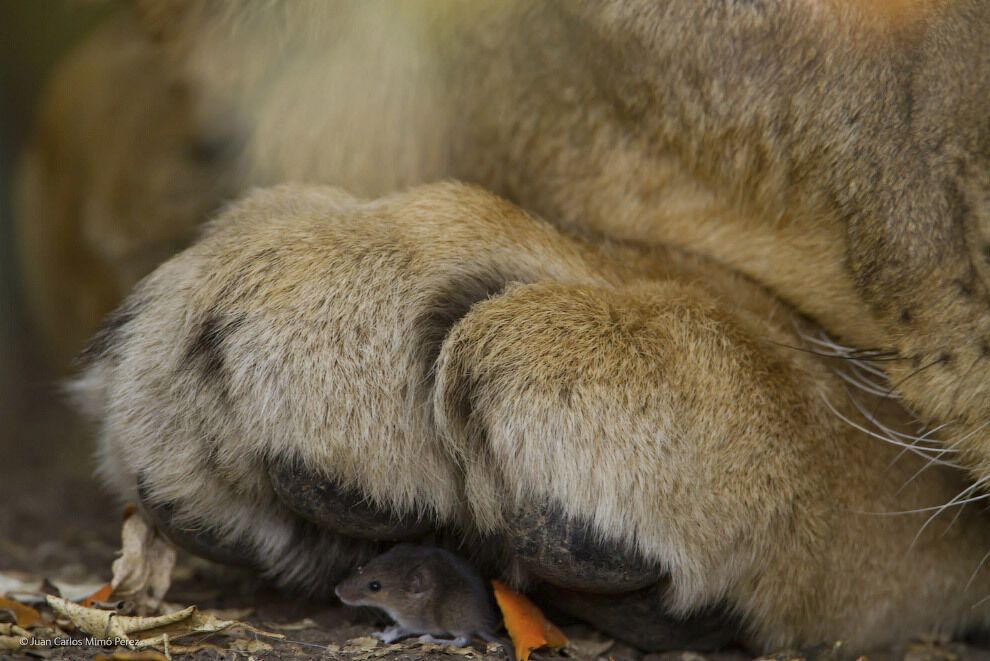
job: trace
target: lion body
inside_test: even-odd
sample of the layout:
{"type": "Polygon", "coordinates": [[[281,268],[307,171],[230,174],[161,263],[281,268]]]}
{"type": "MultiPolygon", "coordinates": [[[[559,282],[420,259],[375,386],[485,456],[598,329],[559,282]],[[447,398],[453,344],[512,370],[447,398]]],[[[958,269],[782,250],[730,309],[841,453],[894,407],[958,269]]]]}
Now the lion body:
{"type": "MultiPolygon", "coordinates": [[[[168,506],[177,528],[211,530],[218,542],[284,582],[312,588],[373,551],[376,544],[299,495],[298,483],[333,483],[392,515],[428,521],[470,544],[501,540],[497,570],[523,585],[544,582],[578,590],[638,589],[664,583],[655,610],[679,616],[717,604],[740,620],[747,641],[761,648],[843,638],[858,650],[935,630],[959,633],[988,624],[990,520],[970,504],[928,521],[937,506],[971,497],[990,460],[984,417],[988,388],[987,205],[990,13],[980,2],[712,2],[626,3],[301,3],[223,8],[211,3],[144,3],[94,36],[55,78],[22,179],[22,243],[37,313],[49,330],[75,325],[85,332],[164,257],[177,253],[138,285],[89,346],[77,391],[100,425],[102,470],[123,496],[168,506]],[[577,577],[531,552],[522,525],[534,508],[557,510],[646,567],[645,571],[577,577]],[[225,201],[271,185],[229,206],[203,230],[198,229],[225,201]],[[920,442],[909,410],[928,424],[920,442]]],[[[73,336],[55,354],[79,349],[73,336]]]]}

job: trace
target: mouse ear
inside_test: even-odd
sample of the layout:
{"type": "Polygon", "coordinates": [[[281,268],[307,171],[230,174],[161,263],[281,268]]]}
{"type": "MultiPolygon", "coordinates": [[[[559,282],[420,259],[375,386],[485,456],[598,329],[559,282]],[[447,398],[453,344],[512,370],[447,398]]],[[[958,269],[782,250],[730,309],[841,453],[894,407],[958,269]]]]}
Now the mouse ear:
{"type": "Polygon", "coordinates": [[[411,593],[419,593],[426,592],[429,588],[431,584],[429,568],[425,564],[421,564],[414,567],[408,574],[408,588],[411,593]]]}

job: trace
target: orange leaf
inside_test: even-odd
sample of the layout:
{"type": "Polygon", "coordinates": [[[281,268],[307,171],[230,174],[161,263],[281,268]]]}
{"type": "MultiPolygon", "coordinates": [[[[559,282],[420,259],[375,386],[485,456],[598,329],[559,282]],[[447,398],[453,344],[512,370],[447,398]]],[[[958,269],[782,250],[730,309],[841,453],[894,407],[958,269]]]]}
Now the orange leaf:
{"type": "Polygon", "coordinates": [[[0,609],[9,610],[15,615],[17,627],[27,628],[42,623],[42,619],[38,611],[31,607],[9,599],[0,597],[0,609]]]}
{"type": "Polygon", "coordinates": [[[497,604],[502,612],[505,626],[514,645],[516,661],[527,661],[532,651],[542,647],[561,648],[567,645],[568,641],[566,637],[557,627],[547,620],[539,608],[525,596],[513,590],[501,581],[493,580],[492,583],[497,604]]]}
{"type": "Polygon", "coordinates": [[[96,602],[104,602],[108,601],[112,593],[112,587],[110,583],[107,583],[97,591],[86,597],[81,601],[81,605],[85,607],[91,607],[96,602]]]}

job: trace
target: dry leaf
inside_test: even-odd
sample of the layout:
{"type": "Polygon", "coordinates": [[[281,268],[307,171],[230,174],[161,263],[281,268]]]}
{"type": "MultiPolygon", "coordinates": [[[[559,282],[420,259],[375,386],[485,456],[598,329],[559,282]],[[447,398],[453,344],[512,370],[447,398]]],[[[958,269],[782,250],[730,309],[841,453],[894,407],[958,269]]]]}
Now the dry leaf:
{"type": "Polygon", "coordinates": [[[176,557],[175,550],[144,518],[134,507],[128,507],[126,511],[121,533],[122,543],[121,555],[113,563],[111,584],[113,596],[135,601],[138,607],[151,611],[157,610],[169,588],[176,557]]]}
{"type": "Polygon", "coordinates": [[[371,650],[378,646],[381,641],[379,639],[369,636],[362,636],[346,641],[343,651],[346,653],[353,653],[371,650]]]}
{"type": "Polygon", "coordinates": [[[194,605],[175,613],[153,617],[121,616],[114,612],[82,606],[54,596],[47,596],[48,603],[56,613],[68,619],[78,629],[95,637],[128,639],[130,634],[158,628],[188,619],[196,610],[194,605]]]}
{"type": "Polygon", "coordinates": [[[450,655],[450,654],[468,657],[474,657],[478,655],[476,650],[472,646],[462,647],[455,646],[452,644],[440,644],[428,642],[421,642],[414,638],[410,640],[412,644],[421,646],[421,650],[431,656],[433,652],[441,652],[450,655]]]}
{"type": "Polygon", "coordinates": [[[568,641],[565,635],[554,625],[546,619],[538,607],[525,596],[511,589],[500,581],[493,579],[492,583],[497,603],[502,612],[505,626],[514,645],[516,661],[527,661],[532,651],[542,647],[561,648],[567,645],[568,641]]]}
{"type": "Polygon", "coordinates": [[[43,623],[40,614],[33,608],[7,598],[0,597],[0,610],[8,610],[12,612],[16,619],[16,624],[21,627],[27,628],[38,625],[43,623]]]}
{"type": "Polygon", "coordinates": [[[86,607],[92,607],[97,602],[108,602],[113,591],[113,587],[109,582],[100,588],[81,600],[81,604],[86,607]]]}
{"type": "Polygon", "coordinates": [[[57,614],[67,619],[77,629],[96,637],[105,638],[117,638],[129,641],[127,646],[133,649],[162,648],[175,639],[194,634],[214,633],[225,630],[244,630],[258,635],[281,639],[284,635],[261,630],[236,620],[221,619],[208,612],[200,612],[194,605],[172,613],[152,617],[124,616],[111,611],[85,607],[50,595],[47,600],[57,614]]]}

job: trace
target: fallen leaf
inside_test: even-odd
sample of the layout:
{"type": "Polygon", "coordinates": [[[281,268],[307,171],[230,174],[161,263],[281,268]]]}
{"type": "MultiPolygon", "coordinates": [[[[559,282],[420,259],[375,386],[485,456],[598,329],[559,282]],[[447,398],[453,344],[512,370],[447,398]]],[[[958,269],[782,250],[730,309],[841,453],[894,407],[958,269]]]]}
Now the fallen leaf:
{"type": "Polygon", "coordinates": [[[148,611],[156,611],[170,587],[172,571],[175,565],[176,555],[175,549],[155,530],[133,506],[129,506],[125,511],[121,534],[122,545],[121,554],[113,563],[111,584],[113,596],[135,601],[138,607],[148,611]]]}
{"type": "Polygon", "coordinates": [[[112,584],[108,583],[97,590],[81,600],[81,604],[86,607],[90,607],[93,606],[94,602],[108,602],[113,590],[112,584]]]}
{"type": "Polygon", "coordinates": [[[253,628],[248,625],[232,620],[227,620],[219,618],[212,614],[197,611],[195,606],[191,606],[192,612],[185,623],[194,633],[208,633],[220,631],[236,625],[238,625],[251,629],[253,628]]]}
{"type": "Polygon", "coordinates": [[[117,615],[115,611],[110,611],[87,607],[53,596],[48,596],[47,601],[56,613],[66,618],[78,629],[93,636],[105,638],[128,638],[130,634],[158,628],[187,619],[195,612],[195,607],[191,606],[176,613],[152,617],[126,616],[117,615]]]}
{"type": "Polygon", "coordinates": [[[345,648],[349,648],[359,650],[373,649],[379,645],[381,641],[377,638],[370,636],[362,636],[346,640],[345,648]]]}
{"type": "Polygon", "coordinates": [[[42,624],[42,619],[38,611],[31,607],[10,599],[0,597],[0,610],[8,610],[12,612],[16,619],[16,624],[21,627],[28,628],[37,625],[42,624]]]}
{"type": "Polygon", "coordinates": [[[243,630],[257,635],[280,639],[285,637],[281,634],[265,631],[235,620],[220,619],[211,613],[198,611],[194,605],[171,613],[151,617],[119,615],[115,612],[82,606],[57,597],[49,596],[48,601],[53,610],[59,615],[67,619],[72,626],[81,631],[100,638],[118,638],[128,641],[127,646],[132,649],[165,648],[172,640],[194,634],[215,633],[226,630],[243,630]]]}
{"type": "Polygon", "coordinates": [[[544,647],[557,649],[565,647],[568,642],[567,638],[557,627],[547,620],[538,607],[525,596],[513,590],[501,581],[493,580],[492,583],[497,604],[502,612],[505,626],[514,645],[516,661],[528,661],[532,651],[544,647]]]}
{"type": "Polygon", "coordinates": [[[361,652],[371,650],[377,647],[381,641],[379,639],[369,636],[363,636],[347,640],[343,649],[344,653],[350,653],[361,652]]]}

